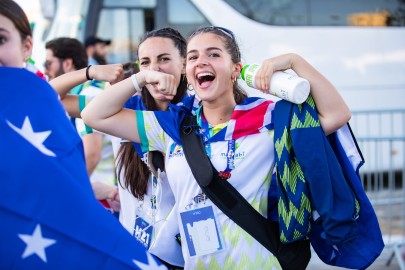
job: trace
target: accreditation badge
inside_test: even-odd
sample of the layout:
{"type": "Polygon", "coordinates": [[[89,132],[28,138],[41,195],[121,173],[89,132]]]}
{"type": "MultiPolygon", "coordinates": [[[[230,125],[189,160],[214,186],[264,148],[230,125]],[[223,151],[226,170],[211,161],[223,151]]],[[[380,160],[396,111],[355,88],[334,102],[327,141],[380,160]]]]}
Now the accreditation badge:
{"type": "Polygon", "coordinates": [[[181,220],[182,224],[185,234],[185,239],[184,239],[187,243],[188,249],[190,256],[198,256],[210,254],[220,251],[224,249],[221,239],[218,226],[217,225],[212,206],[210,204],[209,206],[203,205],[203,207],[198,207],[194,209],[185,211],[180,213],[181,220]]]}
{"type": "Polygon", "coordinates": [[[140,216],[136,216],[133,235],[147,250],[150,246],[152,241],[153,231],[153,226],[151,225],[141,217],[140,216]]]}

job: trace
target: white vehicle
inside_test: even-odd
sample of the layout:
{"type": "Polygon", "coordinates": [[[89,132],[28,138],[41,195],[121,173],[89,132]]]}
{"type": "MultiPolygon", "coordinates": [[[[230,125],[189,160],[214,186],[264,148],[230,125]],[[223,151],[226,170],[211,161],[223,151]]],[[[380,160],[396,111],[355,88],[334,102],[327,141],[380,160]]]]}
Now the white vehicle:
{"type": "MultiPolygon", "coordinates": [[[[34,31],[34,59],[38,63],[44,63],[45,42],[53,38],[65,36],[78,38],[83,41],[87,36],[94,34],[104,39],[112,39],[111,51],[108,58],[109,63],[122,63],[136,59],[136,51],[139,39],[145,31],[168,26],[175,28],[187,36],[197,27],[205,25],[213,25],[225,27],[233,31],[240,46],[244,63],[260,63],[263,59],[289,52],[299,53],[332,81],[348,104],[352,111],[365,110],[378,110],[405,109],[405,2],[401,0],[343,0],[339,1],[325,0],[152,0],[40,0],[46,17],[42,23],[37,22],[34,31]]],[[[404,136],[404,124],[402,119],[400,134],[390,134],[404,136]]],[[[404,158],[397,160],[402,167],[404,158]]],[[[366,129],[359,125],[359,133],[366,129]]],[[[377,127],[370,129],[377,130],[382,128],[377,127]]],[[[402,154],[404,149],[398,149],[402,154]]]]}
{"type": "Polygon", "coordinates": [[[166,26],[170,26],[179,30],[186,36],[193,30],[202,25],[214,25],[226,27],[234,32],[241,48],[244,63],[259,63],[265,58],[288,52],[296,52],[304,57],[331,80],[338,88],[352,110],[404,108],[405,90],[405,14],[400,14],[401,1],[396,0],[378,1],[352,1],[310,0],[306,1],[290,0],[276,1],[242,0],[62,0],[40,0],[46,19],[41,23],[36,23],[34,34],[34,58],[37,63],[43,63],[45,42],[53,38],[64,36],[73,37],[83,40],[88,36],[94,34],[104,38],[113,40],[108,60],[115,63],[128,61],[136,58],[135,54],[140,36],[146,31],[166,26]],[[389,15],[397,16],[392,21],[400,26],[384,26],[389,15]],[[369,26],[352,26],[357,24],[369,26]]]}

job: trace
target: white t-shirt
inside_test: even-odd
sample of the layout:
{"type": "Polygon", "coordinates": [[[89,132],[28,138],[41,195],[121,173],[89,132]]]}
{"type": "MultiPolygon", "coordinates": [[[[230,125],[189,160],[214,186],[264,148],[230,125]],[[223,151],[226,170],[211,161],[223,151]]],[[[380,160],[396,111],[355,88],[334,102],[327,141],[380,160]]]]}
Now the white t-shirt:
{"type": "MultiPolygon", "coordinates": [[[[165,163],[167,174],[176,202],[175,209],[177,213],[181,233],[183,254],[185,261],[185,269],[281,269],[277,259],[265,248],[224,214],[213,204],[213,210],[220,233],[224,243],[224,250],[219,252],[200,256],[190,256],[187,244],[184,240],[186,236],[180,216],[180,212],[184,211],[194,197],[201,193],[201,189],[194,178],[186,160],[181,146],[176,144],[172,138],[163,130],[153,112],[137,112],[137,117],[143,117],[143,126],[138,120],[138,128],[140,132],[143,145],[151,150],[157,150],[165,153],[165,163]]],[[[235,168],[231,171],[232,177],[228,180],[254,208],[260,212],[263,216],[267,216],[267,199],[274,163],[273,130],[264,132],[235,139],[235,168]]],[[[217,170],[221,171],[226,169],[228,145],[227,141],[211,142],[211,161],[217,170]]]]}

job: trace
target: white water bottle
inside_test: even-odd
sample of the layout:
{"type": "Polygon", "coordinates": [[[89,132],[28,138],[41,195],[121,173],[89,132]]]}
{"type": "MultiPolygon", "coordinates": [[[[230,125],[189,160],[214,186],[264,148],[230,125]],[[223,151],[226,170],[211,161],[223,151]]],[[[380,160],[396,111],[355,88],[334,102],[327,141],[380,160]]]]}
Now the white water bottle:
{"type": "MultiPolygon", "coordinates": [[[[270,94],[274,95],[285,100],[298,104],[302,104],[308,97],[310,90],[310,86],[309,81],[305,79],[293,74],[288,73],[283,71],[278,71],[273,73],[270,82],[270,94]]],[[[255,77],[258,69],[260,68],[260,64],[253,64],[249,65],[245,65],[241,71],[241,77],[246,83],[249,86],[257,89],[255,81],[255,77]]]]}

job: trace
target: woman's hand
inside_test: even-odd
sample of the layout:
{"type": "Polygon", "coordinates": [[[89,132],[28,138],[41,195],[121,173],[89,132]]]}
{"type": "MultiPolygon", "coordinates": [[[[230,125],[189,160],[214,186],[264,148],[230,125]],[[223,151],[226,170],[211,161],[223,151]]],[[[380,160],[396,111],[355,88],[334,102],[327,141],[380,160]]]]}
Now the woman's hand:
{"type": "Polygon", "coordinates": [[[111,64],[109,65],[92,65],[89,69],[89,76],[92,78],[97,80],[110,82],[112,84],[116,83],[120,81],[124,78],[124,72],[122,64],[111,64]]]}
{"type": "Polygon", "coordinates": [[[258,89],[259,90],[265,93],[269,93],[271,77],[275,71],[283,71],[292,68],[292,65],[294,54],[287,54],[276,57],[267,59],[262,62],[260,67],[257,72],[255,78],[255,82],[258,89]]]}
{"type": "MultiPolygon", "coordinates": [[[[172,100],[177,92],[177,86],[175,78],[173,75],[160,72],[156,71],[146,70],[148,71],[142,71],[135,75],[140,81],[144,79],[143,86],[144,84],[152,96],[156,100],[172,100]]],[[[138,84],[141,84],[138,80],[138,84]]]]}
{"type": "Polygon", "coordinates": [[[119,199],[117,187],[105,184],[101,182],[93,181],[95,182],[91,182],[91,185],[94,193],[97,200],[104,200],[106,199],[115,200],[119,202],[119,199]]]}
{"type": "Polygon", "coordinates": [[[117,187],[105,184],[104,183],[95,181],[96,182],[91,182],[91,185],[96,198],[96,199],[101,201],[106,200],[110,206],[113,212],[121,211],[120,210],[120,200],[117,187]]]}

